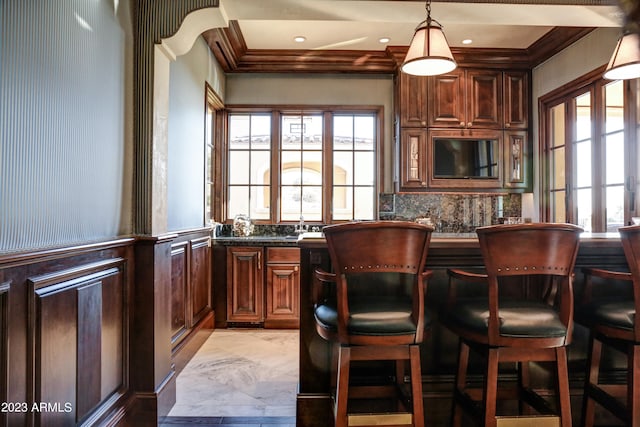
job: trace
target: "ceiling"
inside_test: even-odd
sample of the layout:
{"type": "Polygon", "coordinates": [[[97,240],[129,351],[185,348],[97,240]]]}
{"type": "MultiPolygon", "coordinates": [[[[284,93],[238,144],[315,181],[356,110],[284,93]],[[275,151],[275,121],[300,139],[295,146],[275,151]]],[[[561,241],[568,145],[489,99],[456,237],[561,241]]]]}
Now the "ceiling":
{"type": "MultiPolygon", "coordinates": [[[[383,51],[389,46],[408,46],[416,26],[426,18],[425,1],[396,0],[220,0],[220,8],[229,20],[236,21],[248,50],[340,50],[383,51]],[[302,43],[294,42],[295,36],[304,36],[307,40],[302,43]],[[381,37],[388,37],[391,41],[384,43],[378,42],[381,37]]],[[[513,0],[509,3],[487,0],[476,2],[440,1],[431,3],[432,17],[442,25],[450,46],[466,48],[526,49],[555,27],[619,27],[622,21],[621,14],[615,0],[591,1],[549,0],[513,0]],[[466,39],[471,39],[473,44],[465,45],[461,42],[466,39]]]]}

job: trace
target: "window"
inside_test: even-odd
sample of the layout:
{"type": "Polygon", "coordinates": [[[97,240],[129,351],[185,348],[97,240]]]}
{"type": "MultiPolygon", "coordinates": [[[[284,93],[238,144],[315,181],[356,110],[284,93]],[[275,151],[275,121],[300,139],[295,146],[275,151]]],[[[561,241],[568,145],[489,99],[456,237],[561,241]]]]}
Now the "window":
{"type": "Polygon", "coordinates": [[[227,206],[229,217],[233,218],[237,214],[248,214],[253,220],[270,219],[271,153],[271,118],[269,114],[235,114],[229,116],[228,175],[228,201],[227,206]]]}
{"type": "Polygon", "coordinates": [[[355,111],[337,109],[292,112],[287,110],[263,111],[238,111],[230,108],[228,118],[228,147],[227,206],[226,217],[230,219],[239,214],[248,214],[253,220],[267,222],[298,222],[301,217],[308,222],[327,223],[357,219],[375,219],[377,215],[377,181],[379,176],[377,168],[381,113],[376,107],[355,111]]]}
{"type": "Polygon", "coordinates": [[[575,223],[588,231],[598,232],[615,231],[621,226],[629,224],[635,211],[635,184],[631,184],[636,173],[636,166],[631,153],[635,153],[636,135],[624,123],[632,123],[624,117],[636,117],[630,113],[637,109],[632,100],[637,92],[637,82],[602,80],[595,71],[591,76],[564,88],[562,93],[546,95],[541,101],[545,127],[543,146],[543,158],[545,162],[545,202],[542,217],[546,221],[575,223]]]}
{"type": "Polygon", "coordinates": [[[205,122],[204,126],[205,134],[205,176],[204,181],[205,185],[204,194],[204,218],[206,223],[216,217],[215,206],[219,203],[214,203],[214,193],[216,181],[216,172],[219,168],[216,161],[220,155],[216,153],[219,148],[217,141],[215,129],[219,119],[217,111],[223,109],[224,105],[211,86],[205,82],[205,122]]]}

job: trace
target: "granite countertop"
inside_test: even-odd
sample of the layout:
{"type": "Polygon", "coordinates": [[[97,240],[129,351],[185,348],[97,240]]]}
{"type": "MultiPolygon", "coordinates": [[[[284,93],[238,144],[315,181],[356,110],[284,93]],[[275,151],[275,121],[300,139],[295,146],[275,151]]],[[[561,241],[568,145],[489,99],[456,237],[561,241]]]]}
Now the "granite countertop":
{"type": "Polygon", "coordinates": [[[275,235],[271,236],[259,235],[253,235],[251,236],[243,237],[233,236],[217,237],[212,239],[213,245],[234,246],[268,245],[271,246],[297,246],[300,236],[296,235],[290,236],[279,236],[275,235]]]}
{"type": "MultiPolygon", "coordinates": [[[[255,235],[244,237],[231,236],[217,237],[212,240],[213,244],[227,246],[246,246],[257,245],[280,246],[296,246],[300,243],[324,242],[324,234],[321,232],[307,232],[300,235],[283,236],[279,235],[255,235]]],[[[477,244],[477,237],[476,233],[433,233],[431,241],[435,245],[459,242],[460,243],[477,244]]],[[[581,241],[619,241],[619,233],[588,233],[586,232],[581,234],[581,241]]]]}

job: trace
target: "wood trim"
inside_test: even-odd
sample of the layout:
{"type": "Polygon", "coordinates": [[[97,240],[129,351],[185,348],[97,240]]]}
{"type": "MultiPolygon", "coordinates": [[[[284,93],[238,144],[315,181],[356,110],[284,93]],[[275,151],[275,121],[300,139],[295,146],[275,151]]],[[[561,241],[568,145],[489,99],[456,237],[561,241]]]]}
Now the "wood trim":
{"type": "Polygon", "coordinates": [[[137,239],[133,237],[125,237],[125,238],[85,244],[74,246],[68,246],[57,248],[52,248],[33,251],[29,252],[17,253],[0,255],[0,268],[4,268],[15,267],[35,262],[43,262],[93,252],[132,245],[137,239]]]}
{"type": "MultiPolygon", "coordinates": [[[[383,51],[339,50],[282,50],[248,49],[237,20],[230,20],[228,28],[215,28],[202,33],[204,38],[217,61],[226,73],[343,73],[388,74],[396,73],[406,54],[408,46],[389,46],[383,51]]],[[[451,49],[458,65],[462,67],[476,67],[505,69],[530,69],[538,65],[595,29],[591,27],[555,27],[526,49],[458,48],[451,49]]]]}
{"type": "Polygon", "coordinates": [[[594,30],[594,27],[555,27],[544,36],[527,48],[529,59],[531,69],[545,61],[594,30]]]}
{"type": "MultiPolygon", "coordinates": [[[[0,402],[8,402],[9,378],[8,380],[9,366],[9,359],[8,355],[9,341],[9,294],[11,284],[9,281],[0,283],[0,380],[0,402]]],[[[0,412],[0,425],[4,426],[8,425],[8,412],[0,412]]]]}

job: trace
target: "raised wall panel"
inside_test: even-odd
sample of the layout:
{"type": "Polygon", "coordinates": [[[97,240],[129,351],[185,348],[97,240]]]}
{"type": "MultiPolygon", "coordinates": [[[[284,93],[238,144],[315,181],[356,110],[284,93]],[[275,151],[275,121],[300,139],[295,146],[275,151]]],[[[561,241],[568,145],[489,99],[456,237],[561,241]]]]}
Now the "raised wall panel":
{"type": "Polygon", "coordinates": [[[124,260],[120,258],[87,264],[30,278],[28,282],[31,292],[29,316],[31,327],[31,359],[33,363],[33,402],[54,405],[45,411],[34,411],[33,416],[36,425],[57,426],[76,425],[84,420],[110,397],[126,388],[126,336],[125,332],[127,302],[125,288],[124,260]]]}
{"type": "Polygon", "coordinates": [[[191,240],[191,262],[190,269],[191,273],[192,317],[191,321],[192,325],[198,322],[211,308],[210,261],[210,254],[209,237],[191,240]]]}
{"type": "Polygon", "coordinates": [[[76,412],[77,410],[79,420],[101,401],[102,355],[102,338],[101,334],[102,324],[102,282],[96,281],[77,288],[77,330],[78,353],[77,368],[78,384],[84,384],[83,390],[78,390],[76,412]]]}
{"type": "Polygon", "coordinates": [[[188,274],[187,276],[188,267],[187,242],[182,242],[172,245],[171,254],[171,322],[172,343],[178,342],[188,329],[187,320],[189,316],[187,312],[188,304],[188,274]]]}
{"type": "Polygon", "coordinates": [[[101,342],[102,346],[101,353],[101,400],[107,399],[112,394],[125,386],[124,380],[126,373],[125,342],[127,336],[122,336],[126,326],[126,310],[127,304],[125,284],[123,275],[118,273],[102,279],[102,297],[101,342]]]}

